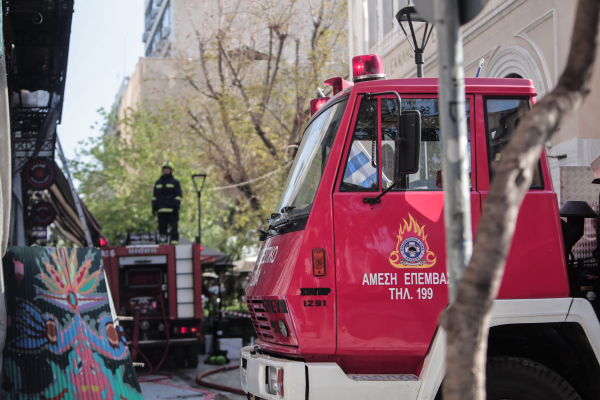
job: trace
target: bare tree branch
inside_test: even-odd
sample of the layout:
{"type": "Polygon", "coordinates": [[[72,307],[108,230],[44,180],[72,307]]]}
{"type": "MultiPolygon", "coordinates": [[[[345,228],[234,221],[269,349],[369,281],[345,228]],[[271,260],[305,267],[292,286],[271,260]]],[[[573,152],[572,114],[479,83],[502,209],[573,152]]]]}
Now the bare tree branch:
{"type": "Polygon", "coordinates": [[[193,113],[188,109],[187,111],[189,116],[195,121],[195,124],[190,123],[189,126],[205,141],[215,148],[219,152],[223,154],[225,153],[219,144],[218,144],[207,136],[205,133],[201,123],[193,113]]]}
{"type": "Polygon", "coordinates": [[[234,84],[239,90],[249,110],[249,112],[255,131],[269,151],[274,157],[278,158],[277,150],[262,127],[262,121],[252,110],[252,106],[241,81],[237,73],[229,56],[225,50],[221,39],[218,37],[219,53],[225,59],[233,77],[234,84]]]}
{"type": "Polygon", "coordinates": [[[275,29],[279,40],[278,45],[278,49],[277,54],[274,65],[273,73],[268,83],[265,87],[265,89],[261,104],[261,112],[258,118],[262,118],[264,113],[266,104],[269,102],[273,89],[279,68],[284,45],[287,35],[283,33],[277,33],[277,29],[275,29]]]}
{"type": "Polygon", "coordinates": [[[285,124],[282,120],[281,117],[276,114],[275,113],[271,108],[267,107],[266,108],[280,125],[281,127],[291,134],[291,132],[290,130],[285,124]]]}

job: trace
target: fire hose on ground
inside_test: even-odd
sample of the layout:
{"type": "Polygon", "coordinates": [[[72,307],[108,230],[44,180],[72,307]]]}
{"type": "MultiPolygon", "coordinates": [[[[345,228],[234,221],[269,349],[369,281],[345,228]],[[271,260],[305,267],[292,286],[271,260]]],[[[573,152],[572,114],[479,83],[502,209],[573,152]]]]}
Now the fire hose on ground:
{"type": "MultiPolygon", "coordinates": [[[[239,368],[239,364],[235,365],[227,365],[223,366],[210,370],[201,373],[196,376],[196,382],[198,385],[222,391],[230,392],[236,394],[244,396],[247,394],[241,389],[218,384],[204,380],[204,378],[208,376],[222,371],[226,371],[235,369],[239,368]]],[[[223,319],[226,313],[243,316],[245,317],[247,315],[234,312],[223,310],[221,310],[222,315],[223,319]]]]}
{"type": "Polygon", "coordinates": [[[224,391],[245,396],[246,394],[243,390],[236,388],[221,385],[204,380],[202,379],[208,376],[222,371],[226,371],[235,369],[239,368],[239,364],[236,365],[224,366],[207,371],[201,373],[196,376],[196,383],[202,386],[222,391],[224,391]]]}

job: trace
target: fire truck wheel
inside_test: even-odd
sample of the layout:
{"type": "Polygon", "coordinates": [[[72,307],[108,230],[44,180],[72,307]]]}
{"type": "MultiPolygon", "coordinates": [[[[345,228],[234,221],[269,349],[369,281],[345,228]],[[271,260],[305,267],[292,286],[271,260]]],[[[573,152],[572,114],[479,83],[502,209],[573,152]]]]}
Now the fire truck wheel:
{"type": "Polygon", "coordinates": [[[174,352],[175,364],[176,368],[185,368],[186,352],[186,347],[184,346],[177,346],[175,347],[174,348],[174,352]]]}
{"type": "Polygon", "coordinates": [[[187,347],[187,364],[188,368],[197,368],[199,360],[199,346],[197,345],[191,345],[187,347]]]}
{"type": "Polygon", "coordinates": [[[487,399],[492,400],[508,399],[513,400],[581,400],[581,398],[569,383],[552,370],[536,362],[526,359],[511,357],[488,358],[487,367],[487,399]]]}

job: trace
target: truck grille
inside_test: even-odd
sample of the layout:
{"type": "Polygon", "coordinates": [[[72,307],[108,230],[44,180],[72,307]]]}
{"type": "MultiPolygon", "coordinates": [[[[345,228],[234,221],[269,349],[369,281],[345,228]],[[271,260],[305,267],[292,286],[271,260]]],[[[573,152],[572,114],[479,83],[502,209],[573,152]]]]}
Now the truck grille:
{"type": "Polygon", "coordinates": [[[262,341],[297,347],[298,343],[290,312],[288,308],[286,299],[279,296],[266,296],[264,297],[251,297],[247,298],[247,304],[251,319],[258,339],[262,341]]]}
{"type": "Polygon", "coordinates": [[[266,311],[263,305],[262,300],[247,300],[247,304],[253,325],[259,339],[271,341],[275,339],[273,335],[272,329],[269,324],[267,317],[266,311]]]}

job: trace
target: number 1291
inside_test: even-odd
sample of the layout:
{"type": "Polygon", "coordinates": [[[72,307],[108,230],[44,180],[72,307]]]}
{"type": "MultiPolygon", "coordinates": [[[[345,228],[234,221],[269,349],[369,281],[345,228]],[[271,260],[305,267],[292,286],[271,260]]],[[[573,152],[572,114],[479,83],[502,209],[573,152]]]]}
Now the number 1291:
{"type": "Polygon", "coordinates": [[[304,306],[305,307],[315,307],[326,306],[326,300],[320,301],[322,300],[305,300],[304,302],[303,300],[304,306]]]}

